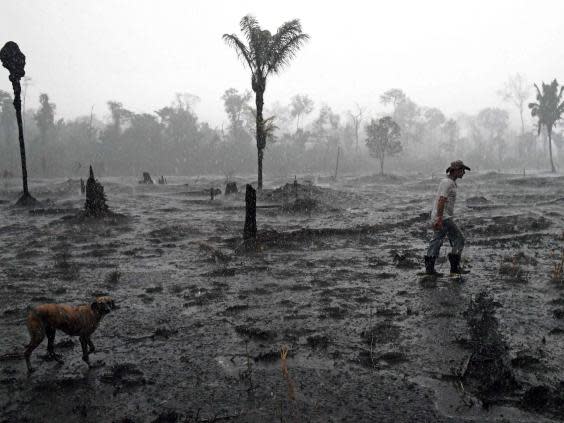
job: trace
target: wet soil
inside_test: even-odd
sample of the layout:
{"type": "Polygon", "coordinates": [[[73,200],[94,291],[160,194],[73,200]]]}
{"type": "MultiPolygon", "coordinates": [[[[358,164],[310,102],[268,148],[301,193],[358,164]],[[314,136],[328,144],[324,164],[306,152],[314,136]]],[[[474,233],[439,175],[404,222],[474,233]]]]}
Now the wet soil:
{"type": "MultiPolygon", "coordinates": [[[[462,264],[472,272],[460,278],[423,278],[418,275],[430,233],[426,217],[439,180],[396,176],[346,177],[320,185],[274,181],[258,197],[258,240],[251,248],[242,244],[244,192],[209,199],[209,187],[225,188],[221,178],[168,178],[168,185],[138,185],[136,178],[101,178],[113,217],[86,220],[78,215],[84,204],[78,180],[31,180],[30,190],[42,207],[26,209],[12,207],[19,197],[20,180],[4,180],[0,193],[0,422],[80,421],[85,422],[200,422],[223,421],[252,422],[354,422],[563,421],[564,412],[564,283],[561,269],[564,234],[564,177],[473,174],[460,181],[456,210],[458,222],[467,239],[462,264]],[[30,306],[50,302],[78,304],[91,301],[95,295],[111,295],[121,307],[106,316],[92,338],[97,349],[90,359],[97,365],[90,370],[81,359],[79,340],[57,332],[56,349],[65,362],[48,361],[45,342],[31,356],[36,372],[28,377],[21,351],[29,339],[24,321],[30,306]]],[[[449,273],[445,246],[437,263],[438,270],[449,273]]]]}

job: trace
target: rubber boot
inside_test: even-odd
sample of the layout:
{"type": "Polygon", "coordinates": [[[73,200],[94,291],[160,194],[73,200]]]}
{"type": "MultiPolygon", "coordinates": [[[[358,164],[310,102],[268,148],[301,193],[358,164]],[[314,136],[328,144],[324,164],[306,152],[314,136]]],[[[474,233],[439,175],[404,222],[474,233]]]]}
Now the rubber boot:
{"type": "Polygon", "coordinates": [[[450,268],[450,273],[456,275],[469,273],[469,271],[463,270],[460,266],[461,256],[458,254],[454,254],[450,253],[449,255],[448,253],[448,261],[449,259],[451,270],[450,268]]]}
{"type": "Polygon", "coordinates": [[[436,275],[437,273],[434,267],[436,259],[436,257],[429,256],[425,256],[424,258],[425,264],[425,270],[427,274],[432,275],[436,275]]]}

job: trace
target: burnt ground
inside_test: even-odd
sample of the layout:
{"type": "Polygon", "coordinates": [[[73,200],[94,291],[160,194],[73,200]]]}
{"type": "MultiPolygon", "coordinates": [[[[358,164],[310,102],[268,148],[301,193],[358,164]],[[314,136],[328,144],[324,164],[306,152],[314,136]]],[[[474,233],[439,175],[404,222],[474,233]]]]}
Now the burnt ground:
{"type": "MultiPolygon", "coordinates": [[[[354,422],[561,421],[564,411],[564,283],[561,270],[564,244],[564,177],[473,174],[460,181],[456,212],[468,242],[462,262],[472,271],[461,279],[417,277],[429,236],[426,216],[439,180],[416,177],[351,177],[315,186],[272,181],[258,199],[260,205],[281,205],[257,210],[259,244],[252,250],[240,246],[244,215],[244,193],[208,200],[209,187],[225,188],[220,178],[169,178],[169,185],[138,185],[135,178],[102,178],[110,208],[122,215],[100,220],[75,217],[83,205],[78,180],[31,180],[31,193],[44,204],[32,211],[13,208],[19,189],[19,180],[0,181],[0,422],[82,421],[159,422],[270,422],[354,422]],[[24,319],[30,306],[47,302],[81,304],[100,294],[111,294],[121,307],[104,319],[92,339],[99,350],[90,358],[100,366],[89,370],[82,362],[79,341],[58,332],[56,342],[65,364],[46,360],[46,341],[31,356],[36,372],[28,377],[23,359],[13,359],[11,355],[29,341],[24,319]]],[[[437,267],[447,272],[445,247],[437,267]]]]}

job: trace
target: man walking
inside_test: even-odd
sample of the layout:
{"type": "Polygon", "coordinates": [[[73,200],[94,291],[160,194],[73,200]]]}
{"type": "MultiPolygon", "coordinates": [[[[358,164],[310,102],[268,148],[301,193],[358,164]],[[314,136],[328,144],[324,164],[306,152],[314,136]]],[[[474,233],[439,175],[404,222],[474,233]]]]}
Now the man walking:
{"type": "Polygon", "coordinates": [[[438,190],[431,215],[432,226],[434,233],[424,258],[425,262],[425,270],[427,274],[433,275],[437,274],[434,265],[445,237],[448,237],[452,250],[448,257],[450,264],[450,270],[451,274],[467,273],[460,268],[461,254],[464,247],[464,236],[456,224],[453,218],[454,212],[454,205],[456,200],[457,186],[456,180],[462,178],[466,170],[472,170],[460,160],[456,160],[450,164],[446,171],[448,176],[440,182],[438,190]]]}

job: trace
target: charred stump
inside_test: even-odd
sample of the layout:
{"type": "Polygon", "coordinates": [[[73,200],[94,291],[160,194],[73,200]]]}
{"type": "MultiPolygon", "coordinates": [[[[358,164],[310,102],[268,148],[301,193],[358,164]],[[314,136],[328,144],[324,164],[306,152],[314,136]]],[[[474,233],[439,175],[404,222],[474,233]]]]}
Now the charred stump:
{"type": "Polygon", "coordinates": [[[103,187],[94,177],[92,166],[90,166],[90,174],[86,184],[85,192],[86,190],[85,214],[86,216],[97,217],[101,217],[107,215],[109,211],[109,209],[106,203],[106,198],[103,187]]]}
{"type": "Polygon", "coordinates": [[[236,182],[227,182],[225,189],[225,195],[229,195],[234,193],[238,193],[238,188],[236,182]]]}
{"type": "Polygon", "coordinates": [[[464,314],[470,331],[470,340],[473,350],[462,376],[467,386],[482,402],[486,406],[498,396],[514,392],[519,386],[512,370],[509,358],[509,348],[500,332],[498,320],[495,316],[495,309],[500,306],[487,291],[481,291],[471,302],[464,314]]]}
{"type": "Polygon", "coordinates": [[[141,184],[154,184],[154,182],[152,178],[151,177],[149,172],[143,172],[143,179],[138,182],[141,184]]]}
{"type": "Polygon", "coordinates": [[[246,212],[244,229],[243,234],[243,240],[255,240],[257,232],[256,219],[256,191],[251,185],[247,184],[246,187],[246,193],[245,197],[246,207],[246,212]]]}
{"type": "Polygon", "coordinates": [[[221,189],[212,187],[209,192],[210,194],[210,199],[213,200],[214,200],[215,196],[221,195],[221,189]]]}

